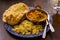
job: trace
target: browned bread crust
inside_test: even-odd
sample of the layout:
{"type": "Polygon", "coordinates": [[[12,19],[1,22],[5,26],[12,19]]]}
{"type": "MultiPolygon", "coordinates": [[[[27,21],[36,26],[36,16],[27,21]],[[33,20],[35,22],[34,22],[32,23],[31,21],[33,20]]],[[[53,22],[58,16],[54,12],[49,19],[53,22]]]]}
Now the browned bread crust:
{"type": "Polygon", "coordinates": [[[14,4],[7,9],[3,14],[2,20],[4,21],[2,22],[5,22],[11,25],[15,25],[15,24],[19,23],[20,20],[25,18],[21,18],[29,11],[29,8],[26,4],[22,3],[17,3],[15,4],[14,4]]]}

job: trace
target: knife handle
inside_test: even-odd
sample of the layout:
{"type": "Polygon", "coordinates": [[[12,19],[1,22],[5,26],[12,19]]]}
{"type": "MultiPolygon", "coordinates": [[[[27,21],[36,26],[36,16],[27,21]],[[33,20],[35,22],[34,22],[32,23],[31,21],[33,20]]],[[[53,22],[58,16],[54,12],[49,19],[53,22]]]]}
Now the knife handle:
{"type": "Polygon", "coordinates": [[[55,30],[50,22],[49,24],[51,32],[55,32],[55,30]]]}

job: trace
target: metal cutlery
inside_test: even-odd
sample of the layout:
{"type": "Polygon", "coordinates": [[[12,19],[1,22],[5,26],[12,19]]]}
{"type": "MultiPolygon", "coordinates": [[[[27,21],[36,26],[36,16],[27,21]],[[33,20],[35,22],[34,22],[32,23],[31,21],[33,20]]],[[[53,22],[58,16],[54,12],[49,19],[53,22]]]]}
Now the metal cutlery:
{"type": "Polygon", "coordinates": [[[48,14],[48,18],[47,18],[45,27],[42,37],[43,38],[47,37],[46,36],[47,25],[49,25],[51,32],[55,32],[55,30],[50,22],[50,16],[48,14]]]}
{"type": "Polygon", "coordinates": [[[47,37],[46,36],[46,31],[48,23],[46,19],[46,23],[45,27],[42,37],[43,38],[47,37]]]}
{"type": "Polygon", "coordinates": [[[50,15],[48,15],[48,20],[47,21],[49,25],[51,32],[55,32],[55,30],[50,22],[50,15]]]}

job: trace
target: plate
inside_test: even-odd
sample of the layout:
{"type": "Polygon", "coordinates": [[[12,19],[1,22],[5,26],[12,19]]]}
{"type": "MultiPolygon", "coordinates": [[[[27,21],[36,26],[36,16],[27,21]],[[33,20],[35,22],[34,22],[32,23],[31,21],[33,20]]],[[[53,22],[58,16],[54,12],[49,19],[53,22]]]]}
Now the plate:
{"type": "MultiPolygon", "coordinates": [[[[39,37],[37,36],[42,36],[44,30],[39,33],[40,34],[35,35],[31,34],[32,35],[24,35],[17,33],[12,30],[12,26],[8,24],[4,23],[4,26],[7,31],[13,35],[17,36],[18,37],[28,38],[39,37]]],[[[48,24],[47,31],[46,29],[47,33],[50,29],[48,24]]],[[[30,10],[34,8],[32,7],[30,7],[30,10]]],[[[43,25],[44,27],[44,22],[43,25]]]]}

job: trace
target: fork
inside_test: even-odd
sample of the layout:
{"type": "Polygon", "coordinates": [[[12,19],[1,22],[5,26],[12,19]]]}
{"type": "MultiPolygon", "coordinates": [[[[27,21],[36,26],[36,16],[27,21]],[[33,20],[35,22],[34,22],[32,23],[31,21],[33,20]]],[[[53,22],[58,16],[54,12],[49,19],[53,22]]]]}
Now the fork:
{"type": "Polygon", "coordinates": [[[45,27],[42,37],[43,38],[47,37],[46,36],[47,25],[49,24],[49,25],[51,32],[55,32],[55,30],[50,22],[50,16],[48,14],[48,20],[47,18],[45,27]]]}

